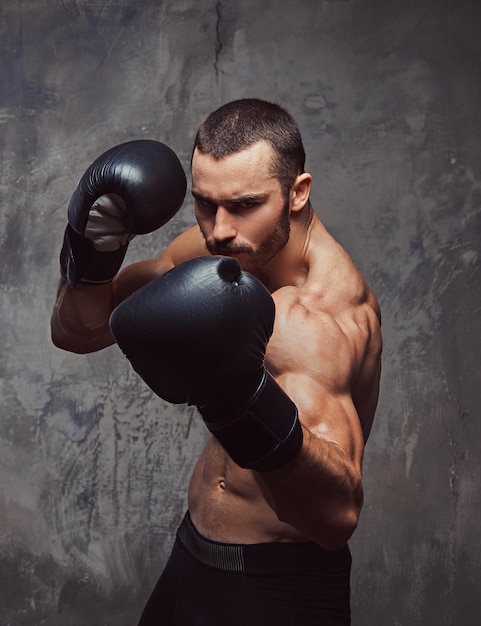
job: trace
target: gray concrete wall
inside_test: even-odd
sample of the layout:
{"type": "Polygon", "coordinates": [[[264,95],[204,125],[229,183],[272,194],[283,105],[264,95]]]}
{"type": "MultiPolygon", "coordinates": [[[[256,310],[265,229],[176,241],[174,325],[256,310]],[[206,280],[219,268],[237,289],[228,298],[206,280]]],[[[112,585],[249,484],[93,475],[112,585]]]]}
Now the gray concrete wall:
{"type": "MultiPolygon", "coordinates": [[[[169,552],[175,527],[183,511],[189,473],[206,434],[192,411],[160,403],[136,377],[115,347],[90,356],[75,356],[53,348],[48,327],[58,273],[58,259],[68,199],[82,171],[103,149],[133,138],[158,138],[175,148],[187,170],[193,131],[209,111],[227,100],[254,95],[283,103],[300,122],[314,179],[313,200],[317,213],[354,258],[379,296],[383,311],[385,345],[382,390],[378,414],[365,457],[366,505],[353,542],[353,622],[355,626],[474,626],[481,623],[479,595],[481,551],[479,538],[481,441],[480,390],[481,78],[481,12],[479,0],[217,0],[3,0],[0,9],[1,70],[0,109],[0,314],[1,368],[0,463],[0,624],[64,626],[133,625],[169,552]]],[[[182,211],[162,232],[134,240],[127,262],[154,255],[170,238],[193,221],[190,197],[182,211]]]]}

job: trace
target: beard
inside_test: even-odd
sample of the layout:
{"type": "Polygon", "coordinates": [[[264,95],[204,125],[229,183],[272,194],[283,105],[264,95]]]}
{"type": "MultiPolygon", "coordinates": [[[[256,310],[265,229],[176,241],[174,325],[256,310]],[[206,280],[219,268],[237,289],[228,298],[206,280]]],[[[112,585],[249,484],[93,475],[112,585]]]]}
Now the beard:
{"type": "Polygon", "coordinates": [[[247,244],[228,242],[217,242],[213,239],[208,239],[203,232],[207,249],[213,255],[222,255],[237,254],[241,255],[239,259],[242,269],[255,275],[260,273],[263,267],[285,246],[289,239],[290,233],[290,214],[288,201],[283,205],[283,210],[279,220],[272,231],[259,245],[256,249],[247,244]]]}

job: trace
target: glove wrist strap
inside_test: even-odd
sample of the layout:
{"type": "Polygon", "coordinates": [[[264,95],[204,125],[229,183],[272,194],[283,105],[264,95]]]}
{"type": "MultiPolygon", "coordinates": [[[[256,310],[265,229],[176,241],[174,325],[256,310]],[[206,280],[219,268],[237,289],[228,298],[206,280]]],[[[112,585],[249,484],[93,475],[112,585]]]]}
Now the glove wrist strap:
{"type": "Polygon", "coordinates": [[[219,422],[206,406],[199,409],[209,430],[218,440],[233,460],[243,468],[264,471],[276,469],[288,463],[300,450],[303,440],[302,428],[298,418],[297,407],[269,373],[265,372],[260,384],[248,404],[238,411],[232,419],[232,407],[225,409],[224,420],[219,422]]]}
{"type": "Polygon", "coordinates": [[[64,236],[63,246],[60,255],[60,269],[61,275],[66,281],[70,287],[75,287],[77,283],[97,285],[110,282],[120,269],[127,250],[128,244],[121,246],[116,251],[97,251],[90,240],[77,233],[71,226],[67,225],[64,236]]]}

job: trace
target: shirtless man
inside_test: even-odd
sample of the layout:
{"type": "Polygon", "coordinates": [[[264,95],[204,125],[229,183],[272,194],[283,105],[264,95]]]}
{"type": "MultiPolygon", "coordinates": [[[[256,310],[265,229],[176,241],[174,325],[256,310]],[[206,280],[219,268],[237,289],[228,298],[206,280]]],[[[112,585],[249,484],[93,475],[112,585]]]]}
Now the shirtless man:
{"type": "MultiPolygon", "coordinates": [[[[361,467],[364,447],[372,425],[379,392],[381,341],[379,307],[375,297],[347,254],[328,232],[309,204],[312,176],[304,171],[304,150],[296,123],[280,106],[259,100],[247,99],[228,103],[209,116],[196,135],[192,160],[192,191],[197,224],[174,239],[158,257],[131,265],[95,286],[83,279],[61,280],[52,319],[52,339],[58,347],[78,353],[100,350],[117,340],[135,368],[158,395],[170,401],[195,403],[212,434],[196,465],[189,488],[188,511],[178,533],[173,552],[141,618],[140,626],[167,625],[345,625],[350,623],[349,594],[350,555],[347,543],[357,525],[363,499],[361,467]],[[155,356],[165,338],[156,339],[157,325],[163,328],[163,308],[178,307],[178,292],[191,313],[204,304],[217,309],[225,285],[233,289],[245,283],[256,295],[245,316],[255,324],[256,309],[267,331],[256,345],[258,365],[252,369],[268,380],[268,391],[248,388],[251,383],[230,384],[231,362],[220,363],[225,379],[214,380],[210,369],[206,373],[195,348],[189,353],[189,323],[177,339],[191,370],[198,371],[199,385],[177,396],[175,390],[185,382],[177,371],[165,385],[162,370],[171,375],[167,362],[182,359],[168,352],[155,356]],[[245,417],[249,410],[256,418],[276,440],[264,443],[263,460],[250,458],[247,442],[252,433],[245,417]],[[228,414],[234,415],[242,437],[224,437],[223,428],[230,422],[228,414]],[[145,335],[154,339],[148,358],[143,355],[145,335]],[[221,409],[211,408],[216,392],[222,398],[221,409]],[[228,280],[219,265],[231,267],[233,274],[228,280]],[[275,320],[268,301],[275,303],[275,320]],[[236,261],[243,271],[236,275],[236,261]]],[[[233,335],[222,322],[205,344],[222,359],[223,347],[233,335]]],[[[68,279],[67,262],[76,256],[67,240],[61,257],[62,275],[68,279]]],[[[94,251],[95,263],[102,264],[102,252],[94,251]]],[[[243,345],[231,349],[240,354],[250,351],[243,345]]],[[[215,361],[206,352],[205,363],[215,361]]]]}

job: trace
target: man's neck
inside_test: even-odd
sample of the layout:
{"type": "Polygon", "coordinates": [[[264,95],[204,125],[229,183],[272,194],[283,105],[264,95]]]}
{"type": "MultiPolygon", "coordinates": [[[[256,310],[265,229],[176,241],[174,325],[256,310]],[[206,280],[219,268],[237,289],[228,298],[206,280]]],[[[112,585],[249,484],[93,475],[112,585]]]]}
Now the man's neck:
{"type": "Polygon", "coordinates": [[[271,293],[285,286],[303,286],[309,271],[309,257],[311,232],[315,221],[318,220],[310,206],[299,213],[291,215],[291,228],[288,242],[264,268],[258,277],[271,293]]]}

